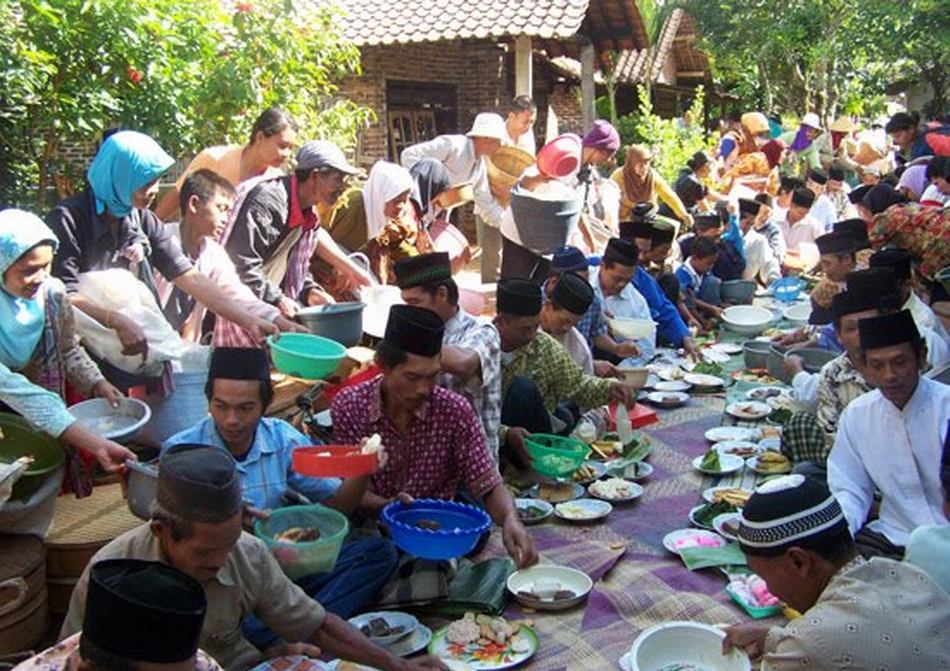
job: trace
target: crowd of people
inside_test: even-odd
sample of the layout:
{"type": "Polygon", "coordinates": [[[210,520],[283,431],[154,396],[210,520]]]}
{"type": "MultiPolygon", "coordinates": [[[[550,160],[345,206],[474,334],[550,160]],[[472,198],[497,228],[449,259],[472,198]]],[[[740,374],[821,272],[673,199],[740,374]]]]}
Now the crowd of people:
{"type": "MultiPolygon", "coordinates": [[[[864,129],[845,116],[826,127],[812,112],[786,132],[780,120],[752,111],[724,121],[716,146],[692,155],[677,179],[667,181],[652,165],[653,149],[637,144],[625,148],[623,165],[612,171],[622,140],[611,124],[598,119],[583,136],[564,134],[536,149],[534,101],[519,95],[502,114],[480,112],[467,134],[442,135],[372,165],[365,180],[340,149],[326,140],[298,143],[296,122],[280,109],[266,110],[256,121],[248,144],[210,147],[200,152],[152,209],[161,178],[175,162],[150,136],[128,129],[108,134],[88,169],[88,187],[41,217],[19,209],[0,210],[0,402],[67,447],[68,465],[38,497],[56,493],[64,476],[76,495],[88,494],[93,464],[116,473],[136,454],[83,428],[68,411],[66,398],[101,397],[115,403],[135,385],[170,393],[175,358],[159,351],[169,332],[188,347],[210,342],[206,419],[164,441],[151,521],[109,542],[92,560],[73,594],[59,644],[23,668],[249,669],[265,660],[323,652],[381,669],[444,669],[437,658],[398,659],[345,621],[370,606],[421,595],[443,597],[454,566],[406,556],[375,528],[379,512],[389,502],[433,498],[466,501],[486,509],[517,567],[536,564],[539,550],[520,519],[502,475],[531,469],[527,436],[603,430],[608,403],[633,406],[637,391],[619,369],[650,363],[658,347],[673,347],[700,361],[698,338],[720,328],[728,287],[744,282],[765,290],[785,276],[812,281],[810,325],[777,338],[777,346],[826,348],[837,356],[815,374],[793,352],[784,362],[800,409],[784,426],[781,449],[795,464],[794,474],[760,487],[745,509],[738,539],[752,570],[803,617],[782,628],[732,627],[726,641],[763,657],[763,669],[810,668],[940,668],[948,665],[950,504],[950,387],[929,377],[950,363],[950,300],[941,281],[950,262],[946,205],[950,200],[950,127],[901,113],[864,129]],[[376,474],[342,480],[303,477],[291,468],[293,450],[314,440],[286,421],[265,416],[274,394],[264,338],[304,330],[296,318],[305,307],[352,299],[377,282],[397,285],[404,304],[391,307],[383,338],[374,344],[377,376],[339,392],[330,407],[335,441],[355,445],[378,433],[383,445],[376,474]],[[291,501],[318,502],[343,514],[365,533],[349,537],[332,572],[289,580],[262,542],[243,530],[249,521],[291,501]],[[457,275],[472,251],[459,241],[457,206],[473,200],[483,282],[497,284],[494,313],[469,315],[461,305],[457,275]],[[161,646],[124,632],[175,630],[161,646]],[[127,309],[131,287],[144,288],[143,309],[127,309]],[[105,349],[88,344],[102,331],[115,342],[105,349]]],[[[0,531],[14,531],[30,500],[0,510],[0,531]]]]}

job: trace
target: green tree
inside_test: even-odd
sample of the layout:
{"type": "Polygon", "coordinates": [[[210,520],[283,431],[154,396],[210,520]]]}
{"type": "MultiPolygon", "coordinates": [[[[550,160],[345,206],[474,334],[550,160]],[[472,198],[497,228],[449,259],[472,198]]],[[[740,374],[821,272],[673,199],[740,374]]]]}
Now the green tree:
{"type": "Polygon", "coordinates": [[[337,11],[331,6],[285,0],[260,0],[237,3],[231,13],[217,0],[15,0],[3,4],[0,14],[4,28],[0,44],[1,77],[0,120],[5,169],[17,173],[12,188],[4,181],[3,200],[24,202],[24,184],[34,189],[38,206],[48,205],[48,188],[54,183],[60,197],[73,189],[77,182],[60,157],[64,144],[93,145],[108,127],[135,128],[151,134],[172,154],[186,156],[208,145],[244,141],[258,111],[273,104],[287,108],[301,123],[303,137],[327,137],[347,147],[354,143],[357,129],[371,117],[371,111],[337,98],[338,82],[345,76],[359,71],[359,51],[341,35],[337,11]]]}

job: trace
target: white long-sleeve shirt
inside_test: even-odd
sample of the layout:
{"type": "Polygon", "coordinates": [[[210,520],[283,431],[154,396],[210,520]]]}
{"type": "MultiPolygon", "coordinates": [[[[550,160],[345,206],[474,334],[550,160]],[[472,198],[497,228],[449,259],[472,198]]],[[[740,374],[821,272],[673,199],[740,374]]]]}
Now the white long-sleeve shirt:
{"type": "Polygon", "coordinates": [[[946,343],[950,344],[950,338],[940,319],[927,304],[922,301],[913,291],[910,296],[901,308],[910,311],[919,330],[923,328],[931,329],[946,343]]]}
{"type": "Polygon", "coordinates": [[[921,377],[915,391],[903,409],[899,409],[884,397],[879,390],[874,390],[852,401],[842,412],[834,445],[828,459],[828,484],[842,508],[852,534],[856,534],[865,524],[876,490],[882,493],[882,502],[878,519],[867,524],[868,528],[887,537],[894,545],[905,546],[913,529],[926,524],[949,524],[943,513],[944,496],[939,477],[942,452],[950,418],[950,386],[921,377]]]}
{"type": "Polygon", "coordinates": [[[742,275],[743,280],[757,281],[766,286],[775,280],[781,277],[781,268],[780,261],[776,257],[766,237],[751,227],[743,236],[746,265],[742,275]]]}
{"type": "Polygon", "coordinates": [[[431,140],[406,147],[401,154],[400,159],[401,164],[404,168],[409,169],[423,158],[431,158],[443,164],[448,172],[452,185],[476,180],[481,166],[481,160],[476,156],[473,141],[465,135],[440,135],[431,140]]]}
{"type": "Polygon", "coordinates": [[[822,193],[815,201],[809,212],[809,216],[816,220],[822,227],[825,232],[830,232],[833,228],[833,224],[838,220],[835,205],[827,195],[822,193]]]}
{"type": "Polygon", "coordinates": [[[787,217],[779,223],[779,227],[784,237],[788,251],[799,252],[800,248],[803,243],[809,243],[814,244],[815,239],[826,233],[823,226],[809,214],[794,224],[789,224],[787,217]]]}

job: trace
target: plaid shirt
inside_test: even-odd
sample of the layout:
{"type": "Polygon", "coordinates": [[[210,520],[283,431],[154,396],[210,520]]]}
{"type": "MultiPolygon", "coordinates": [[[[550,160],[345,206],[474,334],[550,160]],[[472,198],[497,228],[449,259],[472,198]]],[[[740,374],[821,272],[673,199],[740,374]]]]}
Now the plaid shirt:
{"type": "MultiPolygon", "coordinates": [[[[292,468],[292,454],[295,448],[314,445],[314,441],[281,419],[263,418],[259,423],[251,448],[242,460],[237,461],[237,469],[241,476],[244,500],[261,510],[282,507],[284,494],[290,489],[306,497],[313,503],[321,503],[333,496],[341,484],[338,478],[316,478],[299,475],[292,468]]],[[[162,448],[163,452],[176,444],[191,444],[212,445],[224,450],[228,450],[216,427],[213,419],[209,416],[196,425],[177,434],[166,440],[162,448]]]]}
{"type": "Polygon", "coordinates": [[[860,372],[854,368],[847,354],[843,354],[825,365],[819,374],[817,419],[824,436],[826,449],[822,461],[833,446],[840,416],[846,407],[854,400],[872,389],[860,372]]]}
{"type": "Polygon", "coordinates": [[[502,357],[502,394],[506,394],[516,376],[529,377],[538,387],[547,410],[553,414],[559,400],[572,400],[583,410],[606,404],[609,399],[609,389],[615,380],[598,378],[585,373],[558,342],[545,332],[539,331],[531,342],[513,352],[514,357],[502,357]]]}
{"type": "Polygon", "coordinates": [[[379,433],[390,458],[386,467],[374,474],[369,489],[383,498],[393,497],[401,491],[415,498],[429,498],[452,499],[463,484],[475,498],[481,497],[503,481],[486,446],[481,427],[469,402],[462,396],[441,387],[435,387],[427,402],[414,413],[404,434],[399,433],[383,410],[382,389],[383,375],[341,391],[334,401],[331,408],[335,439],[342,444],[357,444],[361,438],[379,433]]]}
{"type": "Polygon", "coordinates": [[[495,463],[498,461],[499,437],[502,399],[501,395],[500,340],[497,329],[491,324],[482,324],[459,307],[455,315],[446,323],[443,344],[473,351],[478,356],[480,363],[480,376],[466,382],[452,375],[444,374],[440,377],[440,385],[460,394],[468,399],[480,420],[486,440],[486,445],[495,463]]]}
{"type": "Polygon", "coordinates": [[[578,322],[575,327],[585,339],[592,350],[594,346],[594,338],[607,334],[608,328],[606,320],[604,316],[603,304],[596,292],[588,309],[578,322]]]}

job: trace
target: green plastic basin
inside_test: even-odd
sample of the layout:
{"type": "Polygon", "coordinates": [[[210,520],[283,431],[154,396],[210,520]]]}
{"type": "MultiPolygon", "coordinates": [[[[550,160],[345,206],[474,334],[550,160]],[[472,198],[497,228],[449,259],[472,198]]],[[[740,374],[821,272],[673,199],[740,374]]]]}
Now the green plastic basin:
{"type": "Polygon", "coordinates": [[[280,340],[275,341],[271,335],[267,340],[275,367],[283,374],[310,380],[322,380],[335,372],[346,353],[346,349],[340,344],[327,338],[310,334],[294,333],[281,334],[280,340]]]}
{"type": "Polygon", "coordinates": [[[35,459],[33,463],[14,484],[11,494],[11,500],[17,500],[26,498],[40,487],[46,479],[61,467],[65,461],[65,451],[56,439],[35,429],[22,417],[9,413],[0,413],[0,463],[12,463],[22,456],[29,456],[35,459]]]}

